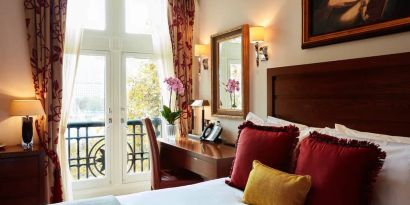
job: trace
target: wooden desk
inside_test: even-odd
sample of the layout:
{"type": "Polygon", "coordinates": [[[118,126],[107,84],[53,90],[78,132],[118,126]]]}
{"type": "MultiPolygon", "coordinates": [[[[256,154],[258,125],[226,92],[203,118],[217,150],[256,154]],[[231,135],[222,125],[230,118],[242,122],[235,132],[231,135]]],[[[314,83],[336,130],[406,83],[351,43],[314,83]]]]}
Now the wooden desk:
{"type": "Polygon", "coordinates": [[[169,168],[175,168],[177,167],[186,169],[196,173],[207,179],[215,179],[229,176],[231,167],[235,154],[235,148],[227,145],[210,143],[206,142],[201,142],[197,140],[187,139],[183,138],[175,140],[171,140],[164,138],[158,138],[162,166],[169,168]]]}

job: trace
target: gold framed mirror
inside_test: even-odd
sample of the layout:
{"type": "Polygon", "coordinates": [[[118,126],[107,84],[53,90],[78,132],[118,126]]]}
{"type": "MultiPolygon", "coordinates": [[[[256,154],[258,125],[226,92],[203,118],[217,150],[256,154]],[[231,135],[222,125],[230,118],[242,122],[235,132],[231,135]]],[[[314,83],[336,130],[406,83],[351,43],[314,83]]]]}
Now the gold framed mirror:
{"type": "Polygon", "coordinates": [[[230,117],[245,118],[246,115],[249,109],[249,26],[246,24],[225,32],[213,35],[211,37],[212,67],[212,101],[211,105],[212,115],[223,117],[230,117]]]}

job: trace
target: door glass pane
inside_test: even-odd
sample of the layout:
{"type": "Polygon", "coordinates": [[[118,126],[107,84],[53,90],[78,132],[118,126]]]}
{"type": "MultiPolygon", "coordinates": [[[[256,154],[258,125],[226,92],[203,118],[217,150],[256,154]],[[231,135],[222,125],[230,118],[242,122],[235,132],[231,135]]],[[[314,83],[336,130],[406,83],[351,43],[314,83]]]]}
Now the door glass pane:
{"type": "Polygon", "coordinates": [[[127,113],[128,120],[127,139],[127,172],[131,174],[149,171],[150,167],[149,162],[149,144],[148,137],[143,126],[142,119],[148,117],[152,120],[157,137],[161,134],[161,127],[160,108],[161,104],[160,87],[158,76],[158,71],[156,65],[151,60],[128,57],[125,59],[126,71],[127,113]]]}
{"type": "Polygon", "coordinates": [[[105,79],[106,57],[101,55],[80,55],[77,70],[73,95],[73,100],[70,109],[70,113],[65,137],[67,141],[68,154],[70,170],[73,178],[77,180],[102,177],[106,174],[105,166],[106,162],[106,151],[105,108],[105,103],[106,99],[105,92],[105,79]]]}
{"type": "Polygon", "coordinates": [[[105,0],[88,0],[89,2],[87,14],[88,14],[87,19],[85,24],[85,28],[89,29],[98,30],[105,30],[106,22],[106,5],[105,0]]]}
{"type": "Polygon", "coordinates": [[[125,29],[126,33],[139,34],[148,34],[152,33],[151,30],[151,21],[149,17],[149,12],[147,4],[149,0],[126,0],[125,3],[125,29]]]}

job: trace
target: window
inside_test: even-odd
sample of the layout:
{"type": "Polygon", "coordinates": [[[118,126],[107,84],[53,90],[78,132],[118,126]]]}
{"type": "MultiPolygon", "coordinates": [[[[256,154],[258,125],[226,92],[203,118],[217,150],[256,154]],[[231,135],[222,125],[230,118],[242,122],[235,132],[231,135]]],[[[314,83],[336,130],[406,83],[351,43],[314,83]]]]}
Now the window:
{"type": "MultiPolygon", "coordinates": [[[[70,171],[74,181],[73,185],[74,195],[79,194],[85,198],[83,191],[90,188],[94,190],[103,187],[106,191],[110,185],[130,187],[139,187],[144,185],[148,189],[150,168],[149,143],[142,120],[145,116],[151,118],[157,135],[161,135],[162,128],[160,115],[161,99],[157,65],[153,61],[150,15],[148,11],[148,4],[150,0],[88,0],[92,5],[89,10],[81,48],[81,54],[79,59],[72,104],[67,129],[65,136],[67,143],[70,171]]],[[[89,197],[97,195],[86,195],[89,197]]]]}
{"type": "Polygon", "coordinates": [[[90,5],[86,5],[84,6],[88,6],[88,17],[85,24],[85,28],[95,30],[105,30],[106,20],[106,16],[105,7],[106,3],[105,0],[89,0],[90,5]]]}
{"type": "Polygon", "coordinates": [[[149,18],[149,10],[147,5],[147,1],[139,0],[127,0],[125,1],[126,15],[125,22],[126,24],[125,29],[126,33],[137,34],[144,34],[151,33],[151,22],[149,18]]]}

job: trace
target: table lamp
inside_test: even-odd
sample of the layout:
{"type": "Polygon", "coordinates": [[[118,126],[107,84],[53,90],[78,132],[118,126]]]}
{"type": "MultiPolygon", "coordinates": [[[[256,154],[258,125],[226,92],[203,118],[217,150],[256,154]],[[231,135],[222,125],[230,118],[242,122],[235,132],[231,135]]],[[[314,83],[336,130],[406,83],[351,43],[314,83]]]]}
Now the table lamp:
{"type": "Polygon", "coordinates": [[[41,103],[39,100],[14,100],[11,102],[10,109],[10,115],[13,116],[23,116],[22,121],[22,147],[27,150],[27,149],[31,149],[33,145],[33,118],[29,116],[43,115],[45,114],[41,103]]]}
{"type": "Polygon", "coordinates": [[[202,107],[202,131],[204,130],[205,124],[205,113],[204,106],[209,106],[209,102],[206,100],[195,100],[191,105],[191,107],[202,107]]]}

